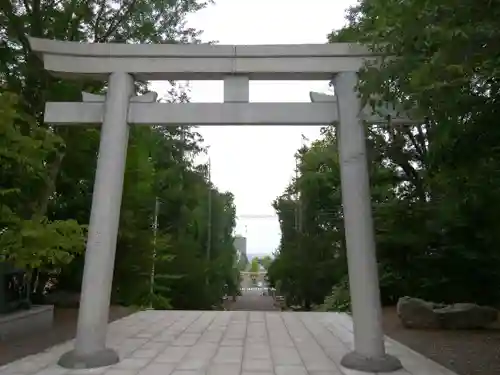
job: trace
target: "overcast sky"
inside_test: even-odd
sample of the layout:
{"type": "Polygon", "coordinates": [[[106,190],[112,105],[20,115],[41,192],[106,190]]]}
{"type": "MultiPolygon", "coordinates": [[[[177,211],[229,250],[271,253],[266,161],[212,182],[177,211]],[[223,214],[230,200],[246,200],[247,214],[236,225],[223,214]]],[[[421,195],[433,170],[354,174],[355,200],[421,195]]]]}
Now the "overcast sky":
{"type": "MultiPolygon", "coordinates": [[[[237,232],[247,237],[247,253],[252,254],[272,253],[278,247],[280,236],[280,228],[270,203],[281,194],[293,175],[295,166],[294,154],[301,144],[301,133],[311,141],[319,137],[319,128],[310,126],[280,127],[267,127],[233,126],[229,127],[204,127],[199,129],[209,149],[212,167],[212,181],[221,190],[231,191],[235,196],[238,219],[237,232]]],[[[357,1],[351,0],[216,0],[216,4],[190,16],[188,25],[203,30],[202,41],[216,41],[220,44],[282,44],[325,43],[328,32],[343,27],[345,10],[357,1]]],[[[255,81],[250,83],[250,102],[309,102],[309,91],[328,92],[328,81],[255,81]]],[[[191,81],[191,102],[223,102],[222,81],[191,81]]],[[[155,82],[153,88],[161,94],[166,84],[155,82]]]]}

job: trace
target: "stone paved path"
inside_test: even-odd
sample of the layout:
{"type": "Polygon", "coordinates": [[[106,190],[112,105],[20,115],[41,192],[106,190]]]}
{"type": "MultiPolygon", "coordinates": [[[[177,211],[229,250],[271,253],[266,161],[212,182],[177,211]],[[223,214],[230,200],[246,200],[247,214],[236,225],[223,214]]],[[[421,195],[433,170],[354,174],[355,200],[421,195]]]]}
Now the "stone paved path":
{"type": "Polygon", "coordinates": [[[243,291],[241,296],[238,297],[236,302],[230,304],[230,311],[279,311],[274,305],[274,299],[269,296],[263,296],[261,290],[250,290],[248,291],[243,291]]]}
{"type": "MultiPolygon", "coordinates": [[[[239,375],[367,375],[342,368],[339,364],[341,357],[352,348],[352,323],[349,316],[335,313],[236,311],[227,312],[215,311],[143,311],[114,322],[109,326],[108,345],[116,349],[122,359],[120,363],[105,368],[86,370],[66,370],[56,365],[60,355],[72,347],[73,343],[68,342],[36,355],[30,356],[0,368],[0,375],[239,375]]],[[[423,357],[391,339],[387,339],[388,351],[402,359],[405,369],[393,375],[454,375],[451,371],[423,357]]]]}

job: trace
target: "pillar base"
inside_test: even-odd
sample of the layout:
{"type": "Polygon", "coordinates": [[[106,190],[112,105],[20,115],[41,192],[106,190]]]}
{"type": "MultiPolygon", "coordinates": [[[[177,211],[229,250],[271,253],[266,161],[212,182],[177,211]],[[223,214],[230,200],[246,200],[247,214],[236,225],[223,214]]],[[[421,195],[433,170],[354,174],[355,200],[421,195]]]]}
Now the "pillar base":
{"type": "Polygon", "coordinates": [[[86,369],[102,367],[109,366],[118,363],[120,360],[118,354],[112,349],[107,348],[88,354],[79,354],[74,350],[67,352],[61,356],[58,362],[59,366],[70,369],[86,369]]]}
{"type": "Polygon", "coordinates": [[[402,364],[399,359],[391,355],[387,354],[381,357],[366,357],[354,351],[347,354],[343,357],[341,361],[341,365],[346,368],[365,372],[384,373],[394,372],[403,368],[402,364]]]}

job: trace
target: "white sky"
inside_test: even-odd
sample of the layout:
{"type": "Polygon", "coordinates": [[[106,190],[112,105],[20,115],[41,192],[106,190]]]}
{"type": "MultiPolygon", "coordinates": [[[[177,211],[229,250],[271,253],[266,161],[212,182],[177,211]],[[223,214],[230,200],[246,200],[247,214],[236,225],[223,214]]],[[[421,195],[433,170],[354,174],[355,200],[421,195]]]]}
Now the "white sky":
{"type": "MultiPolygon", "coordinates": [[[[294,154],[301,145],[301,134],[312,141],[319,136],[319,127],[304,126],[286,127],[227,126],[223,127],[198,127],[209,149],[212,167],[212,181],[221,190],[231,191],[235,196],[238,219],[237,232],[247,237],[247,253],[252,254],[272,253],[279,245],[280,229],[271,202],[281,194],[293,175],[295,166],[294,154]],[[263,218],[250,218],[246,215],[267,216],[263,218]]],[[[355,4],[354,0],[246,0],[216,0],[216,4],[188,17],[188,25],[204,31],[202,41],[216,41],[220,44],[282,44],[325,43],[327,36],[332,30],[341,28],[345,24],[344,15],[347,8],[355,4]]],[[[328,82],[318,81],[255,81],[250,83],[250,102],[309,102],[309,91],[329,91],[328,82]]],[[[223,102],[222,81],[191,81],[191,102],[223,102]]],[[[156,81],[151,88],[162,94],[166,84],[156,81]]]]}

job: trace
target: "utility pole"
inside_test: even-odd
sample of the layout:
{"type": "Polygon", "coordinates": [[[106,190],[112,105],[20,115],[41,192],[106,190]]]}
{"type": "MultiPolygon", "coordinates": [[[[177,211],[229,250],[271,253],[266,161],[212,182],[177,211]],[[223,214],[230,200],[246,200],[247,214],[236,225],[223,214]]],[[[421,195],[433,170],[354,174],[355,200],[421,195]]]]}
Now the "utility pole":
{"type": "Polygon", "coordinates": [[[295,177],[295,185],[296,190],[295,197],[295,228],[298,233],[299,229],[299,219],[300,213],[299,215],[300,205],[300,201],[298,185],[299,169],[299,160],[298,156],[296,156],[295,177]]]}
{"type": "MultiPolygon", "coordinates": [[[[211,161],[209,157],[208,164],[208,201],[207,206],[208,210],[207,214],[208,218],[207,223],[207,233],[206,254],[207,262],[210,262],[211,251],[212,229],[212,197],[211,174],[211,161]]],[[[208,283],[208,272],[206,281],[208,285],[208,283]]]]}
{"type": "Polygon", "coordinates": [[[212,217],[212,197],[211,176],[211,162],[209,158],[208,165],[208,211],[207,232],[207,246],[206,244],[207,257],[208,261],[210,258],[211,247],[212,217]]]}
{"type": "MultiPolygon", "coordinates": [[[[296,199],[295,222],[295,227],[298,233],[302,233],[303,221],[302,214],[303,216],[302,207],[302,202],[300,193],[298,188],[299,172],[299,165],[300,153],[296,158],[295,176],[296,182],[296,195],[295,199],[296,199]]],[[[308,139],[301,133],[301,150],[305,145],[305,141],[308,139]]]]}
{"type": "MultiPolygon", "coordinates": [[[[157,237],[158,223],[159,209],[160,205],[160,201],[158,197],[156,197],[155,200],[154,218],[153,223],[153,243],[152,260],[152,264],[150,276],[150,297],[152,297],[154,293],[155,275],[156,250],[157,237]]],[[[152,308],[152,300],[150,300],[150,308],[152,308]]]]}
{"type": "Polygon", "coordinates": [[[183,125],[181,127],[181,160],[183,164],[184,162],[185,150],[186,132],[186,127],[187,126],[183,125]]]}
{"type": "MultiPolygon", "coordinates": [[[[303,203],[301,197],[300,192],[298,192],[298,197],[299,217],[299,226],[298,224],[299,233],[302,233],[303,229],[303,203]]],[[[301,134],[301,149],[304,149],[306,145],[305,143],[308,139],[303,135],[305,134],[301,134]]]]}

